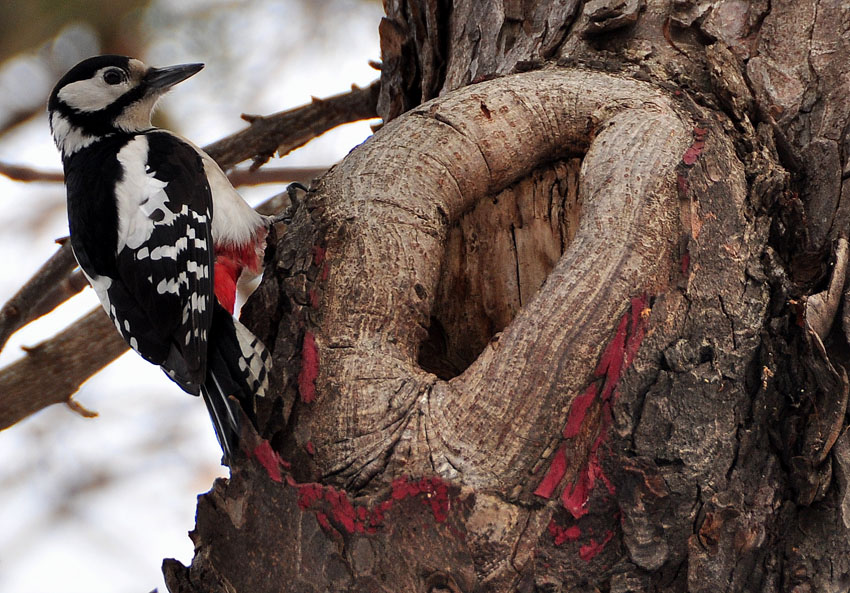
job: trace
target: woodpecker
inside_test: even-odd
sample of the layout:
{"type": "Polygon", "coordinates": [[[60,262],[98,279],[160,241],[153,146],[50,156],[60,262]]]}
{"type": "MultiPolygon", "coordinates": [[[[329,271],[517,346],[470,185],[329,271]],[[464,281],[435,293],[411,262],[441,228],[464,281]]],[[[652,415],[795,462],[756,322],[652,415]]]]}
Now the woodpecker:
{"type": "Polygon", "coordinates": [[[187,64],[161,68],[149,67],[137,59],[114,55],[102,55],[82,61],[65,74],[54,87],[48,102],[49,127],[63,160],[71,243],[77,261],[118,331],[130,347],[151,363],[159,365],[173,381],[190,394],[203,396],[227,463],[231,462],[238,446],[240,406],[249,412],[253,396],[264,396],[271,364],[269,353],[259,339],[233,317],[236,282],[243,270],[259,274],[270,219],[259,214],[240,197],[213,159],[189,141],[169,131],[151,126],[151,115],[159,98],[175,85],[200,71],[204,64],[187,64]]]}

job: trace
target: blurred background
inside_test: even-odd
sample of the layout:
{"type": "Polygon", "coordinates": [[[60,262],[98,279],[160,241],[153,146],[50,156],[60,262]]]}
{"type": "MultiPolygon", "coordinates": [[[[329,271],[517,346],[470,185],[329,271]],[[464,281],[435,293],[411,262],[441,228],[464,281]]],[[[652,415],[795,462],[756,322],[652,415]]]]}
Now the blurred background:
{"type": "MultiPolygon", "coordinates": [[[[165,592],[160,568],[163,557],[173,557],[188,565],[194,552],[187,532],[193,528],[196,496],[209,489],[215,477],[227,474],[202,400],[184,394],[158,370],[130,351],[85,384],[74,399],[99,416],[87,420],[63,405],[53,406],[0,433],[0,591],[23,593],[165,592]]],[[[179,86],[160,103],[160,122],[202,146],[245,127],[240,113],[269,114],[350,89],[351,84],[366,86],[379,76],[367,62],[380,59],[377,30],[382,11],[378,0],[252,0],[50,1],[8,0],[0,4],[0,165],[20,165],[43,171],[61,171],[61,163],[50,136],[45,111],[46,99],[55,81],[79,60],[101,53],[118,53],[137,57],[154,66],[203,61],[207,68],[179,86]]],[[[0,261],[7,262],[0,278],[0,303],[7,301],[55,250],[54,240],[67,235],[63,186],[57,183],[12,181],[0,174],[0,261]]],[[[0,368],[23,356],[21,346],[32,346],[56,333],[98,304],[88,288],[55,311],[15,334],[0,354],[0,368]]],[[[274,159],[268,166],[326,166],[335,162],[371,134],[368,122],[340,127],[283,159],[274,159]]],[[[283,190],[283,185],[262,185],[239,190],[254,205],[283,190]]]]}

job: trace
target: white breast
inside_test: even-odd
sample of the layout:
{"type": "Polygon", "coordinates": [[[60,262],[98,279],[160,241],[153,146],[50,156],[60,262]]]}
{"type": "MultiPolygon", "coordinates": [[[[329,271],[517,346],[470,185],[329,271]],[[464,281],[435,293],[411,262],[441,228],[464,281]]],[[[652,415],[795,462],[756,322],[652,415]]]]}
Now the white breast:
{"type": "Polygon", "coordinates": [[[232,244],[243,245],[253,240],[259,228],[265,228],[263,217],[247,204],[241,196],[233,187],[222,170],[209,155],[201,151],[203,158],[205,170],[210,184],[213,202],[212,237],[215,244],[232,244]]]}
{"type": "Polygon", "coordinates": [[[258,230],[266,227],[263,217],[252,208],[232,186],[225,174],[214,160],[206,153],[190,141],[173,133],[173,135],[192,146],[201,155],[211,191],[213,203],[212,237],[215,244],[243,245],[254,239],[258,230]]]}

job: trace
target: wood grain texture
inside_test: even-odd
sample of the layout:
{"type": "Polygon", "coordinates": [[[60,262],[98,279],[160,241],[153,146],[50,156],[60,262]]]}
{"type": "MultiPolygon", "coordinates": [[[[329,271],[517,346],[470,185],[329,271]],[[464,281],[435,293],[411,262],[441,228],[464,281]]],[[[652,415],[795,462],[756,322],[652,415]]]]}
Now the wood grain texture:
{"type": "Polygon", "coordinates": [[[690,140],[689,122],[664,95],[639,82],[591,72],[554,70],[524,74],[478,84],[416,109],[388,125],[324,178],[319,193],[327,226],[325,246],[329,268],[321,310],[322,325],[315,333],[320,364],[316,385],[317,399],[298,413],[316,448],[315,460],[323,476],[335,475],[349,484],[362,484],[371,477],[376,465],[402,463],[413,472],[434,471],[476,486],[509,490],[528,481],[528,475],[601,352],[631,296],[643,292],[659,293],[668,283],[679,222],[674,169],[690,140]],[[427,338],[449,228],[486,196],[498,193],[537,165],[587,149],[582,168],[582,216],[575,238],[543,286],[499,337],[459,376],[448,382],[439,381],[416,364],[420,344],[427,338]],[[363,282],[363,270],[370,270],[371,282],[363,282]],[[500,456],[491,454],[498,441],[500,456]],[[592,129],[596,138],[586,147],[592,129]]]}

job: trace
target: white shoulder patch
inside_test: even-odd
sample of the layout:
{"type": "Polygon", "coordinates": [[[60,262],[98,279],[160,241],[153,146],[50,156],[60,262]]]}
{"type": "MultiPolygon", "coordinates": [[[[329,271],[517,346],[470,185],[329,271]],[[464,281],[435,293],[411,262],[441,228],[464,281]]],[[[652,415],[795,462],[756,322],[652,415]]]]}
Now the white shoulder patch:
{"type": "Polygon", "coordinates": [[[153,172],[148,170],[147,164],[148,150],[148,140],[146,136],[139,135],[129,142],[119,151],[117,158],[123,169],[123,176],[115,190],[119,221],[117,253],[125,247],[137,249],[149,239],[154,229],[154,217],[158,218],[160,223],[169,224],[175,216],[166,205],[168,197],[164,190],[168,183],[155,178],[153,172]]]}

